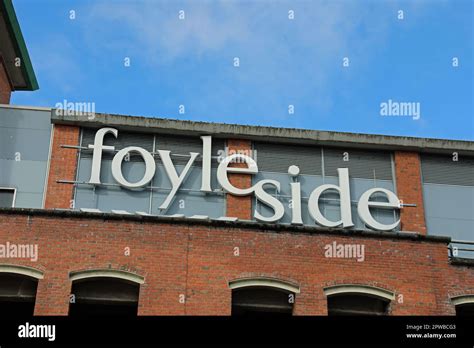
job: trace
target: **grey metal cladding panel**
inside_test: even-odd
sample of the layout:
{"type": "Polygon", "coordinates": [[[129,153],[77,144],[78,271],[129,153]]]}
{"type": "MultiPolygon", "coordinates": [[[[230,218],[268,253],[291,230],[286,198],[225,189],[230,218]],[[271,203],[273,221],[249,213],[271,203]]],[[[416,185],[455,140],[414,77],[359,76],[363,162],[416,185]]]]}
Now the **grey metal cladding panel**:
{"type": "MultiPolygon", "coordinates": [[[[452,239],[474,241],[474,187],[423,183],[423,190],[425,213],[428,235],[450,236],[452,239]]],[[[474,252],[461,252],[457,255],[460,257],[474,258],[474,252]]],[[[456,244],[457,248],[470,248],[470,246],[456,244]]]]}
{"type": "Polygon", "coordinates": [[[451,185],[474,186],[474,158],[459,156],[458,161],[453,161],[453,157],[450,155],[433,155],[421,154],[421,163],[423,182],[426,183],[433,183],[451,185]]]}
{"type": "MultiPolygon", "coordinates": [[[[450,236],[453,240],[470,241],[474,241],[474,220],[462,220],[445,218],[427,217],[426,221],[427,223],[428,235],[450,236]]],[[[466,251],[458,251],[458,257],[469,258],[474,258],[474,252],[466,251]]],[[[453,243],[452,246],[464,249],[473,249],[472,245],[453,243]]]]}
{"type": "Polygon", "coordinates": [[[29,161],[25,160],[19,161],[0,159],[0,187],[12,187],[16,188],[18,192],[43,193],[44,185],[47,163],[44,161],[29,161]]]}
{"type": "Polygon", "coordinates": [[[428,234],[430,235],[449,236],[457,240],[461,240],[474,241],[473,231],[474,227],[474,220],[466,220],[452,219],[433,217],[427,217],[427,224],[428,234]]]}
{"type": "MultiPolygon", "coordinates": [[[[154,191],[152,199],[152,213],[169,215],[174,214],[183,214],[187,216],[195,215],[206,215],[210,217],[219,217],[225,215],[225,202],[224,195],[220,194],[199,192],[201,184],[201,176],[202,172],[199,166],[191,169],[186,179],[180,188],[193,191],[178,191],[174,199],[166,211],[161,211],[159,208],[166,198],[170,190],[154,191]]],[[[153,185],[165,188],[171,188],[171,184],[162,165],[157,165],[157,173],[153,180],[153,185]]],[[[211,187],[218,188],[216,169],[211,171],[211,187]]],[[[178,173],[181,173],[184,168],[181,164],[176,167],[178,173]]]]}
{"type": "Polygon", "coordinates": [[[97,198],[95,194],[92,186],[80,185],[76,186],[76,191],[74,199],[75,208],[77,209],[84,208],[97,208],[97,198]]]}
{"type": "MultiPolygon", "coordinates": [[[[458,186],[451,185],[429,184],[425,183],[423,186],[423,192],[425,212],[427,219],[432,217],[437,218],[452,219],[466,221],[471,220],[473,224],[474,224],[474,187],[458,186]]],[[[473,225],[470,231],[473,237],[470,239],[474,239],[474,225],[473,225]]],[[[452,229],[458,229],[456,225],[452,225],[452,229]]],[[[430,235],[432,231],[428,230],[430,235]]]]}
{"type": "Polygon", "coordinates": [[[49,155],[50,129],[45,130],[43,129],[30,129],[8,128],[0,128],[0,159],[14,159],[18,154],[22,160],[47,161],[49,155]]]}
{"type": "Polygon", "coordinates": [[[0,107],[0,127],[9,128],[28,129],[47,130],[49,131],[51,127],[51,111],[33,110],[11,108],[4,108],[0,107]]]}
{"type": "MultiPolygon", "coordinates": [[[[92,163],[92,159],[90,158],[85,157],[81,156],[77,170],[76,175],[78,181],[89,181],[91,174],[92,163]]],[[[105,165],[101,164],[101,181],[104,182],[103,179],[102,174],[104,170],[104,166],[105,165]]]]}
{"type": "MultiPolygon", "coordinates": [[[[150,190],[146,188],[139,190],[131,190],[123,189],[117,186],[96,187],[95,189],[89,185],[78,185],[76,189],[75,200],[75,208],[97,208],[103,211],[109,212],[113,209],[131,211],[129,212],[140,211],[148,212],[149,208],[149,202],[150,190]]],[[[144,163],[128,162],[123,162],[122,167],[124,177],[132,182],[140,180],[143,175],[144,167],[144,163]]],[[[88,181],[90,176],[91,168],[91,158],[81,158],[78,175],[78,181],[88,181]]],[[[111,174],[111,160],[103,160],[101,167],[101,180],[103,183],[116,184],[111,174]]]]}
{"type": "Polygon", "coordinates": [[[388,180],[393,180],[392,175],[391,154],[388,152],[378,152],[344,149],[324,148],[324,159],[325,175],[330,176],[337,176],[337,168],[348,168],[350,177],[357,178],[377,179],[388,180]],[[344,161],[344,153],[348,152],[348,161],[344,161]]]}
{"type": "Polygon", "coordinates": [[[137,191],[132,191],[118,187],[96,187],[95,190],[90,186],[82,186],[82,185],[76,189],[75,208],[97,208],[105,212],[109,212],[114,209],[117,210],[123,210],[131,212],[140,211],[148,212],[149,208],[149,200],[150,190],[145,188],[145,189],[137,191]]]}
{"type": "MultiPolygon", "coordinates": [[[[145,172],[145,164],[142,162],[124,161],[122,164],[122,172],[125,179],[131,182],[136,182],[142,179],[145,172]]],[[[101,165],[100,178],[102,183],[107,184],[118,184],[112,176],[111,167],[112,160],[102,160],[101,165]]],[[[89,181],[91,173],[92,161],[90,158],[81,158],[78,173],[78,181],[89,181]]]]}
{"type": "MultiPolygon", "coordinates": [[[[104,145],[115,146],[115,150],[120,150],[126,147],[133,146],[141,147],[150,152],[153,152],[153,135],[146,133],[125,132],[119,130],[117,138],[110,134],[105,135],[104,140],[104,145]]],[[[83,128],[82,141],[82,146],[86,147],[90,144],[93,144],[97,129],[83,128]]],[[[92,158],[92,151],[88,150],[81,150],[81,158],[92,158]]],[[[114,155],[108,151],[103,151],[103,159],[111,159],[114,155]]],[[[131,156],[130,161],[142,161],[141,156],[131,156]]]]}
{"type": "MultiPolygon", "coordinates": [[[[186,178],[180,187],[180,189],[185,189],[200,190],[202,178],[202,171],[200,165],[195,167],[191,167],[186,178]]],[[[152,181],[153,186],[158,187],[171,189],[171,183],[162,164],[158,163],[156,169],[156,173],[152,181]]],[[[211,172],[211,187],[215,189],[221,188],[217,180],[217,170],[213,169],[211,172]]],[[[184,168],[184,165],[176,165],[176,171],[180,176],[184,168]]]]}
{"type": "MultiPolygon", "coordinates": [[[[470,241],[474,241],[473,233],[474,227],[474,220],[462,220],[441,218],[431,217],[427,217],[427,227],[429,235],[448,236],[455,240],[470,241]]],[[[459,251],[457,256],[464,258],[474,258],[474,252],[468,251],[459,251]]],[[[465,249],[473,249],[472,245],[461,244],[453,243],[452,246],[465,249]]]]}
{"type": "Polygon", "coordinates": [[[15,207],[20,208],[40,208],[42,207],[43,197],[43,193],[25,192],[19,191],[21,192],[17,192],[15,202],[15,207]]]}
{"type": "Polygon", "coordinates": [[[299,166],[301,174],[318,175],[322,175],[321,152],[320,147],[278,144],[270,143],[257,142],[253,144],[256,151],[256,160],[260,171],[273,172],[278,172],[287,173],[289,165],[295,165],[299,166]]]}
{"type": "Polygon", "coordinates": [[[42,206],[43,191],[47,165],[46,161],[31,161],[25,160],[19,161],[0,159],[0,187],[8,187],[17,189],[15,203],[15,207],[24,208],[41,208],[42,206]]]}
{"type": "Polygon", "coordinates": [[[168,215],[177,214],[182,214],[186,216],[199,215],[205,215],[213,218],[217,218],[225,215],[225,201],[223,195],[206,194],[202,192],[178,192],[166,211],[161,211],[159,208],[167,196],[167,193],[153,194],[152,205],[152,214],[168,215]]]}
{"type": "Polygon", "coordinates": [[[145,188],[145,189],[134,191],[129,190],[118,187],[105,187],[96,189],[97,199],[97,208],[98,208],[104,211],[109,211],[113,209],[129,211],[129,212],[142,211],[147,212],[149,208],[149,202],[150,190],[145,188]]]}

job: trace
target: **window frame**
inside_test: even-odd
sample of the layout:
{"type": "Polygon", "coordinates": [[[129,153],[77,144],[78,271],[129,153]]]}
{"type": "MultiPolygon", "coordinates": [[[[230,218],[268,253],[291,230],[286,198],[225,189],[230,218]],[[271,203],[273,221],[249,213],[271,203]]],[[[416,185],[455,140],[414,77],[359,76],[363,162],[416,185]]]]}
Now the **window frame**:
{"type": "Polygon", "coordinates": [[[17,193],[17,189],[14,187],[8,187],[0,186],[0,192],[10,190],[8,191],[13,191],[13,196],[11,208],[15,208],[16,197],[17,193]]]}
{"type": "Polygon", "coordinates": [[[457,317],[458,313],[458,309],[466,305],[469,306],[473,306],[474,308],[474,294],[464,294],[460,295],[452,296],[451,295],[450,300],[453,305],[457,317]]]}
{"type": "Polygon", "coordinates": [[[296,294],[300,294],[300,287],[296,284],[283,280],[274,278],[264,277],[250,277],[248,278],[241,278],[230,280],[228,283],[229,288],[232,290],[243,288],[256,287],[264,287],[283,290],[296,294]]]}
{"type": "Polygon", "coordinates": [[[145,280],[143,276],[130,272],[122,270],[106,269],[87,269],[89,270],[71,271],[69,274],[69,279],[71,283],[78,280],[90,278],[100,278],[98,277],[107,278],[113,278],[125,280],[130,281],[136,283],[140,285],[144,284],[145,280]]]}
{"type": "Polygon", "coordinates": [[[331,297],[335,297],[339,295],[343,296],[346,295],[357,295],[369,297],[387,302],[387,312],[383,315],[390,315],[390,310],[392,302],[395,300],[395,292],[387,289],[369,285],[361,284],[338,284],[336,285],[328,286],[323,289],[326,299],[327,304],[326,305],[329,315],[329,303],[328,299],[331,297]]]}
{"type": "Polygon", "coordinates": [[[474,304],[474,294],[465,294],[463,295],[452,296],[451,298],[451,301],[453,304],[455,306],[467,304],[474,304]]]}
{"type": "MultiPolygon", "coordinates": [[[[73,294],[73,289],[76,282],[84,280],[91,281],[102,279],[112,279],[131,283],[137,287],[137,300],[129,303],[120,303],[121,306],[136,305],[137,312],[133,315],[138,317],[141,285],[145,283],[145,278],[138,274],[123,270],[95,268],[93,269],[78,270],[69,272],[70,290],[70,294],[73,294]]],[[[71,307],[73,303],[69,302],[68,316],[71,316],[71,307]]],[[[100,301],[92,305],[94,306],[98,305],[103,307],[104,303],[100,301]]],[[[101,315],[96,316],[101,318],[101,315]]],[[[75,310],[77,311],[77,306],[75,310]]],[[[105,315],[109,316],[110,314],[105,315]]]]}
{"type": "Polygon", "coordinates": [[[247,277],[234,279],[228,281],[228,286],[231,291],[232,313],[234,306],[234,292],[241,290],[263,289],[271,291],[281,292],[290,295],[291,293],[294,297],[293,301],[291,305],[291,314],[293,317],[295,307],[296,297],[300,292],[300,286],[297,284],[289,281],[271,277],[247,277]]]}

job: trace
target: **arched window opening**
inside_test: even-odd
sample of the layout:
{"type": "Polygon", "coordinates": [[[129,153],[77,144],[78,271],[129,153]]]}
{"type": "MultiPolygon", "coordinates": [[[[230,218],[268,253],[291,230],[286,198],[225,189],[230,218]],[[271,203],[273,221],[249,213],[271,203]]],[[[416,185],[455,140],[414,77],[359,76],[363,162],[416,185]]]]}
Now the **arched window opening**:
{"type": "Polygon", "coordinates": [[[461,296],[452,297],[451,300],[455,307],[457,317],[458,316],[474,316],[474,295],[459,295],[461,296]]]}
{"type": "Polygon", "coordinates": [[[128,280],[109,277],[93,277],[80,279],[73,281],[71,295],[69,315],[75,317],[100,317],[104,316],[123,317],[132,317],[137,315],[138,308],[139,288],[139,284],[128,280]]]}
{"type": "Polygon", "coordinates": [[[459,316],[474,316],[474,303],[466,303],[468,304],[464,304],[458,305],[454,308],[456,308],[456,315],[459,316]]]}
{"type": "Polygon", "coordinates": [[[253,317],[272,316],[283,317],[292,316],[295,298],[295,294],[289,291],[281,289],[268,287],[246,287],[242,288],[233,289],[232,294],[232,315],[235,316],[253,317]]]}
{"type": "Polygon", "coordinates": [[[389,302],[388,300],[361,294],[340,294],[338,295],[328,296],[328,316],[345,315],[388,315],[389,302]]]}
{"type": "Polygon", "coordinates": [[[347,284],[341,284],[325,288],[324,292],[327,297],[328,311],[328,315],[386,315],[389,313],[390,302],[395,298],[395,294],[388,290],[381,288],[367,285],[347,284]]]}
{"type": "Polygon", "coordinates": [[[35,303],[38,281],[37,279],[20,274],[10,273],[0,273],[0,312],[9,318],[25,318],[33,316],[34,312],[35,303]]]}

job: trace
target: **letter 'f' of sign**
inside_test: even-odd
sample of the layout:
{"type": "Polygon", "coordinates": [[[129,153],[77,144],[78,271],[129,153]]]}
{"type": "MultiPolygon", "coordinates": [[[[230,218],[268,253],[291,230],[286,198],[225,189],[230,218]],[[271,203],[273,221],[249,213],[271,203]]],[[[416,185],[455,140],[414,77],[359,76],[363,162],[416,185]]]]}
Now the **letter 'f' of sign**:
{"type": "Polygon", "coordinates": [[[102,151],[114,151],[116,147],[112,146],[107,146],[103,145],[103,141],[106,134],[111,133],[117,138],[118,130],[113,128],[100,128],[96,133],[93,145],[89,144],[88,147],[89,149],[93,149],[91,176],[89,182],[91,184],[100,184],[100,176],[102,155],[102,151]]]}

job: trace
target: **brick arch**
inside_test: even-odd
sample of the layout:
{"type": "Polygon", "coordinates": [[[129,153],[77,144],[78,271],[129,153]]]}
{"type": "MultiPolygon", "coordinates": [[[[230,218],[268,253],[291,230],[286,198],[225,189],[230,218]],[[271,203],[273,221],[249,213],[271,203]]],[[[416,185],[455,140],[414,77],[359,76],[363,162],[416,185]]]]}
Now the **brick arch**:
{"type": "Polygon", "coordinates": [[[27,276],[38,280],[43,279],[44,275],[43,271],[32,267],[20,265],[8,264],[0,264],[0,273],[10,273],[27,276]]]}
{"type": "Polygon", "coordinates": [[[145,280],[144,281],[144,277],[137,274],[121,270],[105,269],[87,269],[89,270],[74,271],[70,272],[69,275],[70,280],[73,281],[90,278],[106,277],[127,280],[139,284],[143,284],[145,280]]]}
{"type": "Polygon", "coordinates": [[[339,284],[326,287],[323,290],[327,297],[334,295],[343,294],[357,294],[374,296],[386,300],[391,301],[395,299],[395,292],[382,288],[370,285],[360,284],[346,283],[348,284],[339,284]]]}
{"type": "Polygon", "coordinates": [[[450,297],[450,299],[452,303],[454,306],[468,304],[474,304],[474,294],[465,294],[463,295],[458,295],[450,297]]]}
{"type": "Polygon", "coordinates": [[[329,281],[324,283],[323,288],[327,288],[335,286],[351,284],[353,285],[364,286],[383,289],[383,290],[397,294],[397,291],[393,287],[388,285],[385,283],[376,281],[372,281],[355,277],[353,278],[348,278],[340,279],[329,281]]]}
{"type": "Polygon", "coordinates": [[[265,287],[279,289],[289,291],[295,293],[300,293],[300,287],[299,285],[289,281],[277,278],[269,277],[246,277],[244,278],[239,278],[229,281],[228,284],[229,288],[233,290],[248,287],[265,287]]]}

